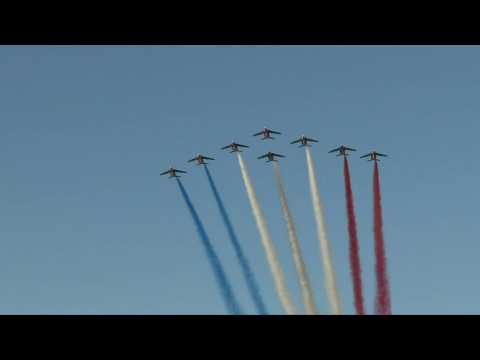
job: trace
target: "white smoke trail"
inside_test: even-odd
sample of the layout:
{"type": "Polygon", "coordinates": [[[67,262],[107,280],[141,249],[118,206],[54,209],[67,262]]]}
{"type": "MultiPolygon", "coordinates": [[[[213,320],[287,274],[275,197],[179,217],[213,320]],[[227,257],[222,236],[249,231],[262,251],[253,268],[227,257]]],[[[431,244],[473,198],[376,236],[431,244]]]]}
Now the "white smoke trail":
{"type": "Polygon", "coordinates": [[[240,152],[237,151],[240,168],[247,193],[254,216],[266,254],[278,296],[286,314],[293,315],[296,313],[295,308],[286,286],[282,270],[271,238],[262,212],[260,207],[250,178],[247,169],[240,152]]]}
{"type": "Polygon", "coordinates": [[[294,262],[298,276],[304,304],[305,308],[306,314],[312,315],[317,314],[317,310],[312,290],[310,284],[305,264],[302,257],[299,241],[296,232],[295,225],[288,206],[279,164],[277,162],[273,162],[275,172],[275,176],[281,203],[283,213],[286,223],[294,262]]]}
{"type": "Polygon", "coordinates": [[[333,314],[339,315],[341,311],[340,301],[338,295],[334,270],[331,257],[331,253],[329,243],[326,232],[326,226],[321,202],[312,158],[310,148],[306,146],[306,153],[308,172],[313,206],[317,225],[317,229],[324,269],[325,283],[327,294],[333,314]]]}

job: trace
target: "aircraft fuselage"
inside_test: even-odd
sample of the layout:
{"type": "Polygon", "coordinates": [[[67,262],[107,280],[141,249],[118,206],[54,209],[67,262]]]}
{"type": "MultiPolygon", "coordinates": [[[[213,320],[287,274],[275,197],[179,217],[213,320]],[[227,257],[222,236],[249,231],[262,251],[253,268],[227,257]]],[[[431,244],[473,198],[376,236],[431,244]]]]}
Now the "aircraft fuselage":
{"type": "Polygon", "coordinates": [[[275,138],[271,136],[271,134],[270,130],[264,130],[262,139],[261,140],[269,139],[273,139],[275,138]]]}
{"type": "Polygon", "coordinates": [[[268,161],[267,159],[267,162],[276,161],[278,161],[273,157],[276,155],[272,154],[268,154],[267,157],[268,161]]]}
{"type": "Polygon", "coordinates": [[[236,152],[241,152],[239,149],[238,145],[234,144],[232,144],[231,149],[230,153],[231,151],[231,153],[236,152]]]}
{"type": "Polygon", "coordinates": [[[301,140],[300,144],[301,143],[300,147],[301,146],[309,146],[308,141],[305,137],[302,137],[301,140]]]}

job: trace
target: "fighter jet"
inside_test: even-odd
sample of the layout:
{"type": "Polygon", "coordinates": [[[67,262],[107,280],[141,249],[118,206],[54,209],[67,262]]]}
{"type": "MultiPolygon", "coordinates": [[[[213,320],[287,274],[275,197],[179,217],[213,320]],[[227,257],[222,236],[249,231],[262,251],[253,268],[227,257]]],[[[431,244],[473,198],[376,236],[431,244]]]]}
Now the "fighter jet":
{"type": "Polygon", "coordinates": [[[169,174],[169,178],[173,178],[173,177],[177,178],[181,177],[176,174],[179,173],[188,173],[185,171],[179,170],[172,167],[169,167],[171,168],[159,175],[164,175],[169,174]]]}
{"type": "Polygon", "coordinates": [[[263,130],[253,135],[254,136],[258,136],[260,135],[264,136],[260,139],[262,140],[269,139],[273,139],[275,138],[270,135],[272,134],[276,134],[280,135],[282,133],[264,127],[263,130]]]}
{"type": "Polygon", "coordinates": [[[373,151],[369,153],[360,157],[361,158],[365,158],[369,156],[370,156],[370,159],[367,161],[379,161],[381,160],[376,157],[378,156],[387,157],[387,155],[379,153],[375,151],[373,151]]]}
{"type": "Polygon", "coordinates": [[[221,148],[223,150],[228,148],[232,148],[231,149],[230,153],[236,152],[240,152],[242,151],[238,148],[240,147],[247,148],[250,146],[243,145],[233,142],[232,143],[228,145],[221,148]]]}
{"type": "Polygon", "coordinates": [[[291,144],[300,143],[301,143],[300,147],[307,146],[311,146],[307,143],[310,142],[318,142],[317,140],[309,138],[304,135],[302,135],[299,139],[292,141],[291,144]]]}
{"type": "Polygon", "coordinates": [[[197,155],[197,156],[187,161],[190,162],[196,161],[197,163],[197,165],[205,164],[209,164],[204,161],[207,160],[216,160],[213,158],[207,157],[200,154],[197,155]]]}
{"type": "Polygon", "coordinates": [[[346,156],[350,155],[346,152],[349,151],[356,151],[356,149],[345,147],[347,146],[342,145],[341,146],[337,148],[330,151],[329,152],[329,153],[338,152],[336,151],[340,152],[336,155],[338,156],[342,156],[340,155],[346,156]]]}
{"type": "Polygon", "coordinates": [[[257,158],[258,159],[267,158],[269,159],[265,162],[278,161],[273,157],[279,157],[283,158],[286,156],[283,156],[283,155],[270,152],[269,152],[257,158]]]}

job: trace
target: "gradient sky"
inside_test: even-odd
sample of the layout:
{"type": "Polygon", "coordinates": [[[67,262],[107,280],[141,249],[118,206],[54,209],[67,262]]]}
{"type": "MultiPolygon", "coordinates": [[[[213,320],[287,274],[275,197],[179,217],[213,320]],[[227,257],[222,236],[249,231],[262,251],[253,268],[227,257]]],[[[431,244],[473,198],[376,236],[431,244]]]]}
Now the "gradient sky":
{"type": "Polygon", "coordinates": [[[369,313],[373,310],[374,293],[372,213],[372,164],[357,158],[373,148],[390,155],[380,166],[384,214],[384,227],[393,314],[479,314],[480,294],[477,277],[480,272],[480,248],[477,212],[480,193],[474,189],[480,176],[477,164],[480,103],[480,47],[452,46],[112,46],[0,46],[0,219],[0,314],[222,314],[226,312],[194,226],[175,182],[158,174],[172,165],[190,172],[182,179],[234,286],[237,295],[247,313],[255,311],[203,170],[185,162],[199,151],[216,158],[210,168],[239,236],[256,274],[270,313],[282,313],[235,157],[218,149],[233,140],[252,146],[243,153],[298,309],[303,308],[271,166],[255,158],[269,150],[288,156],[281,163],[288,198],[320,311],[328,313],[318,242],[309,191],[304,151],[288,143],[302,133],[320,140],[313,152],[344,313],[354,313],[349,265],[342,160],[326,152],[342,143],[360,150],[349,159],[358,224],[366,306],[369,313]],[[265,126],[284,132],[274,141],[262,142],[250,135],[265,126]]]}

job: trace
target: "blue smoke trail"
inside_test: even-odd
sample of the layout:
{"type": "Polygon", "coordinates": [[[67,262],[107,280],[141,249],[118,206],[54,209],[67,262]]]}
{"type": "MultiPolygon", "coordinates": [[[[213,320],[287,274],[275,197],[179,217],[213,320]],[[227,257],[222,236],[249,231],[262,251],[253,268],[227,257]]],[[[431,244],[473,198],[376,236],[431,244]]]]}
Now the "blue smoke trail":
{"type": "Polygon", "coordinates": [[[222,293],[224,302],[230,314],[238,315],[242,314],[241,308],[235,297],[231,286],[227,278],[220,261],[209,239],[197,213],[181,181],[177,178],[177,182],[180,188],[183,197],[188,207],[193,219],[199,235],[215,275],[218,284],[222,293]]]}
{"type": "Polygon", "coordinates": [[[204,167],[208,180],[216,201],[224,223],[227,229],[228,233],[244,275],[248,287],[256,307],[259,314],[264,315],[268,314],[265,304],[263,300],[253,272],[239,242],[227,212],[209,170],[206,164],[204,167]]]}

